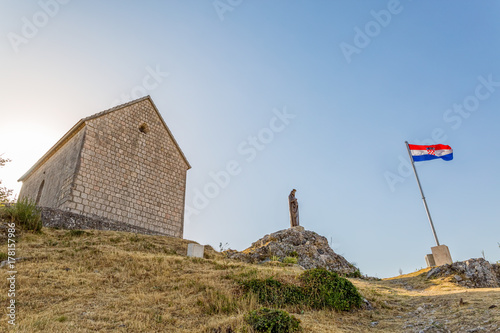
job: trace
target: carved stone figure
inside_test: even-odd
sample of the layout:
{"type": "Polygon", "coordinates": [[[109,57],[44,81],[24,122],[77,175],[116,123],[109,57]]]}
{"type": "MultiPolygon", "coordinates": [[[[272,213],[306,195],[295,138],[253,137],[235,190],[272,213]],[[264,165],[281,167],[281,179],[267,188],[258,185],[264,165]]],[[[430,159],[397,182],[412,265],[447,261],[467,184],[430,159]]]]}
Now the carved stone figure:
{"type": "Polygon", "coordinates": [[[293,189],[290,194],[289,197],[290,218],[291,227],[299,226],[299,219],[298,202],[295,196],[296,189],[293,189]]]}

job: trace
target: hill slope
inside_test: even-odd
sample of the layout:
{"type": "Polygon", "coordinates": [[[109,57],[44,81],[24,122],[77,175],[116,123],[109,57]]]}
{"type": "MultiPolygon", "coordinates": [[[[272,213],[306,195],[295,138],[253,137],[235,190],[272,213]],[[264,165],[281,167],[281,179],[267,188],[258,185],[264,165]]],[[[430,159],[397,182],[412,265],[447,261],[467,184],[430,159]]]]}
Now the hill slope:
{"type": "MultiPolygon", "coordinates": [[[[251,332],[242,319],[248,311],[260,307],[254,296],[244,296],[237,282],[237,278],[274,276],[281,280],[294,280],[302,271],[294,266],[254,265],[228,259],[206,246],[206,260],[185,257],[189,241],[159,236],[148,236],[119,232],[89,230],[84,232],[43,228],[43,234],[23,234],[17,245],[17,257],[24,257],[16,265],[17,274],[16,287],[16,332],[251,332]]],[[[351,280],[371,303],[375,309],[340,313],[324,310],[288,311],[301,320],[305,332],[418,332],[422,330],[429,332],[461,332],[482,327],[487,331],[500,330],[500,289],[465,289],[445,280],[426,280],[424,276],[415,274],[385,281],[351,280]],[[488,309],[495,304],[499,307],[488,309]]],[[[5,305],[0,322],[0,332],[8,328],[5,305]]],[[[2,304],[7,305],[8,298],[6,290],[0,296],[2,304]]],[[[0,274],[4,282],[8,271],[3,267],[0,274]]],[[[7,249],[4,241],[1,247],[7,249]]]]}

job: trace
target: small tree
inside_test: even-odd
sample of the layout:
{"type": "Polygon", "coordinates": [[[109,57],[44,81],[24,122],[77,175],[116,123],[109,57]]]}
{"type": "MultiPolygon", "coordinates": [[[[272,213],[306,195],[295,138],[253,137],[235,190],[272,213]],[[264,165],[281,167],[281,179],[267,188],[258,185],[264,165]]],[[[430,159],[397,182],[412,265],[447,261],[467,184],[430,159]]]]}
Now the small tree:
{"type": "MultiPolygon", "coordinates": [[[[3,203],[10,202],[11,200],[10,198],[13,192],[14,191],[3,186],[1,186],[2,185],[2,181],[0,179],[0,206],[3,203]]],[[[0,156],[0,167],[2,167],[7,163],[11,161],[10,159],[5,159],[0,156]]]]}

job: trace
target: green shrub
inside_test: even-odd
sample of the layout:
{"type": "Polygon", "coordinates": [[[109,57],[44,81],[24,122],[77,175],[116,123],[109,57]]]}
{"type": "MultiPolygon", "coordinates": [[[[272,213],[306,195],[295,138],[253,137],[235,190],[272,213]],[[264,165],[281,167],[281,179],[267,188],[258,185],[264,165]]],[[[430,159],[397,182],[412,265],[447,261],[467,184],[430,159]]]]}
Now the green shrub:
{"type": "Polygon", "coordinates": [[[3,261],[8,259],[8,254],[4,252],[0,252],[0,261],[3,261]]]}
{"type": "Polygon", "coordinates": [[[335,272],[331,272],[323,268],[318,268],[306,271],[300,276],[300,280],[302,281],[305,295],[310,295],[309,301],[309,305],[313,308],[319,309],[324,308],[331,308],[340,311],[347,311],[353,308],[362,306],[362,298],[354,285],[350,281],[345,278],[341,277],[335,272]]]}
{"type": "Polygon", "coordinates": [[[21,229],[33,231],[37,232],[41,230],[42,226],[41,213],[33,201],[27,198],[23,198],[16,203],[9,206],[2,207],[2,216],[7,218],[16,223],[16,226],[21,228],[21,229]]]}
{"type": "Polygon", "coordinates": [[[362,298],[353,284],[345,278],[339,276],[337,273],[331,272],[323,268],[315,268],[317,269],[308,270],[301,274],[299,278],[301,285],[289,283],[283,283],[272,278],[263,279],[252,279],[240,282],[246,292],[251,292],[256,295],[259,303],[268,306],[282,307],[288,305],[293,305],[306,306],[315,309],[329,308],[339,311],[346,311],[361,306],[362,302],[362,298]]]}
{"type": "Polygon", "coordinates": [[[138,242],[142,239],[138,237],[137,233],[134,233],[134,235],[129,237],[129,240],[132,242],[138,242]]]}
{"type": "Polygon", "coordinates": [[[258,332],[273,333],[284,333],[300,331],[301,329],[300,324],[300,320],[290,315],[285,311],[273,309],[269,309],[264,307],[257,310],[251,311],[245,316],[245,320],[252,328],[258,332]]]}
{"type": "Polygon", "coordinates": [[[63,316],[58,317],[57,320],[57,321],[63,323],[61,322],[65,322],[69,319],[67,317],[63,315],[63,316]]]}
{"type": "Polygon", "coordinates": [[[245,291],[254,293],[257,297],[260,304],[271,306],[281,307],[287,305],[292,305],[301,304],[305,301],[305,296],[302,291],[301,287],[291,284],[286,284],[276,280],[272,277],[263,280],[259,279],[251,279],[246,281],[242,281],[241,283],[245,291]]]}
{"type": "Polygon", "coordinates": [[[270,257],[270,261],[280,261],[280,257],[274,255],[270,257]]]}
{"type": "Polygon", "coordinates": [[[298,263],[298,259],[295,257],[287,256],[289,257],[285,257],[282,262],[286,264],[296,264],[298,263]]]}
{"type": "Polygon", "coordinates": [[[362,275],[359,269],[358,269],[354,272],[348,273],[346,276],[350,278],[362,278],[362,275]]]}
{"type": "Polygon", "coordinates": [[[66,235],[72,237],[79,237],[83,235],[88,234],[88,233],[82,230],[74,229],[67,232],[66,235]]]}

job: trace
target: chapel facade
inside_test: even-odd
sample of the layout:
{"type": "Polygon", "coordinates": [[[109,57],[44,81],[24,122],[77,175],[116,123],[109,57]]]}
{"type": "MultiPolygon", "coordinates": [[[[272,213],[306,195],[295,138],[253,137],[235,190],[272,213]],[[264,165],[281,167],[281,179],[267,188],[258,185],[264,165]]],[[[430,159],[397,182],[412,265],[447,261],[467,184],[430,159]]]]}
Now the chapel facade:
{"type": "Polygon", "coordinates": [[[18,180],[23,182],[19,197],[28,197],[41,207],[48,207],[92,217],[100,217],[146,229],[157,234],[183,238],[184,213],[187,171],[190,165],[149,95],[141,98],[82,119],[74,126],[30,169],[18,180]]]}

